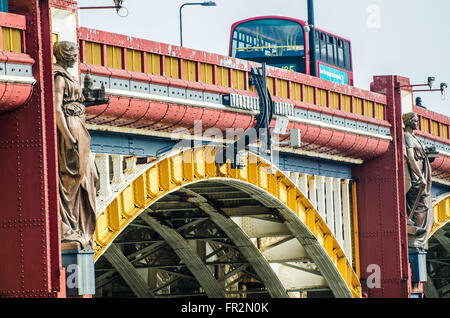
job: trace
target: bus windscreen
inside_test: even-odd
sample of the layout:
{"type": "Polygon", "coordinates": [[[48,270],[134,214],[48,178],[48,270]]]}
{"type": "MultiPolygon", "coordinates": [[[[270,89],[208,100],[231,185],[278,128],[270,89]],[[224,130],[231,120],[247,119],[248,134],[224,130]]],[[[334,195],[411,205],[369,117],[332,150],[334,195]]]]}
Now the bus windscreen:
{"type": "Polygon", "coordinates": [[[244,59],[271,57],[297,57],[305,55],[305,39],[302,25],[296,22],[282,19],[271,19],[266,19],[254,20],[242,23],[235,28],[232,37],[232,57],[244,59]]]}

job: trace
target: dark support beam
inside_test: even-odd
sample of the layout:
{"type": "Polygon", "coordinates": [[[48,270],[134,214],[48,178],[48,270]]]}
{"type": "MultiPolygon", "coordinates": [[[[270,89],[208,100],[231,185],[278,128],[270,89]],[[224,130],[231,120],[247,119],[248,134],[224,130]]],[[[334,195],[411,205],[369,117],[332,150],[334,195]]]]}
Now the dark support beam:
{"type": "Polygon", "coordinates": [[[266,259],[262,256],[260,252],[253,244],[243,231],[239,228],[237,224],[228,217],[224,217],[224,212],[210,204],[207,199],[193,191],[188,189],[181,189],[180,191],[185,193],[187,197],[187,201],[192,203],[205,212],[218,227],[222,229],[231,240],[238,246],[240,251],[244,256],[249,261],[267,289],[268,293],[275,298],[287,298],[288,296],[286,291],[281,282],[270,266],[266,259]]]}
{"type": "MultiPolygon", "coordinates": [[[[208,296],[212,298],[224,298],[225,296],[224,292],[219,284],[195,251],[191,248],[181,235],[176,230],[160,224],[156,219],[152,217],[144,211],[139,217],[143,220],[157,232],[172,248],[178,256],[186,265],[205,291],[208,296]]],[[[203,220],[197,220],[180,227],[184,229],[191,227],[203,220]]]]}
{"type": "Polygon", "coordinates": [[[110,244],[112,245],[105,251],[104,255],[106,259],[110,262],[119,273],[130,288],[133,292],[138,298],[152,298],[155,296],[150,291],[147,284],[137,271],[133,265],[122,252],[118,246],[114,244],[110,244]]]}

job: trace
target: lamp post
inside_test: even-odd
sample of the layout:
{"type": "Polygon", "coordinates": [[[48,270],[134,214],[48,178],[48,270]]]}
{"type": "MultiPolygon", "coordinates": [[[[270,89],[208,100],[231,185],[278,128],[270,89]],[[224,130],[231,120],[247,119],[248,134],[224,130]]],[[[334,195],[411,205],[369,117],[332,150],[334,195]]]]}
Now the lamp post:
{"type": "Polygon", "coordinates": [[[317,77],[316,62],[317,57],[316,56],[316,49],[315,30],[314,9],[314,1],[312,0],[308,0],[308,22],[309,32],[308,31],[309,38],[309,42],[310,64],[310,74],[317,77]]]}
{"type": "Polygon", "coordinates": [[[205,1],[207,2],[197,3],[185,3],[182,5],[181,6],[179,10],[180,20],[180,46],[183,46],[182,26],[182,10],[184,6],[191,5],[210,6],[216,6],[216,3],[213,1],[205,1]]]}

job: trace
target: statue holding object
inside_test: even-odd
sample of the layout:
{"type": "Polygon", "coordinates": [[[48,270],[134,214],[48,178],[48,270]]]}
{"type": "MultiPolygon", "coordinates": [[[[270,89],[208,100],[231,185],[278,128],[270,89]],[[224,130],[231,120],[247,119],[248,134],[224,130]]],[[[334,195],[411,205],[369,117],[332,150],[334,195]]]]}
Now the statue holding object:
{"type": "Polygon", "coordinates": [[[432,184],[431,175],[432,172],[430,163],[434,161],[438,154],[434,147],[424,147],[414,134],[414,130],[418,129],[419,118],[416,113],[411,112],[403,115],[402,117],[404,125],[404,146],[405,168],[405,182],[406,200],[408,219],[408,244],[410,248],[414,248],[420,250],[426,250],[430,231],[434,222],[434,218],[432,206],[431,189],[432,184]]]}
{"type": "Polygon", "coordinates": [[[68,41],[61,41],[54,44],[53,50],[56,61],[54,65],[55,100],[56,122],[57,129],[59,192],[59,202],[61,225],[61,244],[82,249],[93,249],[93,238],[96,222],[96,182],[98,177],[93,155],[90,151],[90,136],[85,126],[85,107],[109,103],[109,99],[105,98],[104,89],[96,90],[90,85],[83,91],[78,82],[68,73],[67,69],[73,67],[78,58],[78,48],[76,44],[68,41]],[[86,99],[84,93],[88,92],[86,99]]]}

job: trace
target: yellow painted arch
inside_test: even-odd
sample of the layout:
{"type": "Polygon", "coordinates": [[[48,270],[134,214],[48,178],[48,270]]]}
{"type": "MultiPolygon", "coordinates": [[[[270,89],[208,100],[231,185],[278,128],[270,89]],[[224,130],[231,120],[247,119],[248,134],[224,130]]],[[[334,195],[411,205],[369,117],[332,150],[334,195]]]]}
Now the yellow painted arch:
{"type": "Polygon", "coordinates": [[[450,221],[450,193],[446,193],[445,195],[439,196],[433,206],[434,218],[434,224],[432,228],[430,233],[430,237],[434,234],[441,228],[450,221]]]}
{"type": "Polygon", "coordinates": [[[242,169],[232,169],[229,163],[218,167],[214,160],[214,147],[207,146],[182,151],[176,154],[162,158],[153,163],[119,193],[97,217],[97,224],[94,238],[96,243],[95,250],[96,261],[124,229],[142,212],[165,195],[176,190],[193,183],[210,180],[235,180],[252,185],[270,194],[281,202],[291,210],[311,232],[337,269],[352,295],[357,298],[361,298],[361,286],[358,278],[337,241],[321,216],[300,189],[285,175],[276,168],[274,174],[271,173],[271,164],[254,154],[249,153],[247,166],[242,169]]]}

